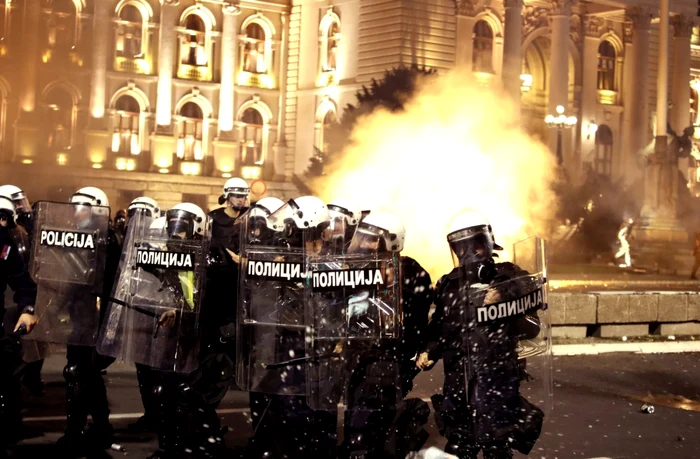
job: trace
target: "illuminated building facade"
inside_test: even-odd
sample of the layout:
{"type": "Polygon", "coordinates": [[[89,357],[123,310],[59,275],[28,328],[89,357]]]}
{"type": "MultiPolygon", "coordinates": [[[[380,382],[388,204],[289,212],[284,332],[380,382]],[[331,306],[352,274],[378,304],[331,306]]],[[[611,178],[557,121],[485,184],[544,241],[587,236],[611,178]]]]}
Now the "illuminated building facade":
{"type": "MultiPolygon", "coordinates": [[[[484,85],[502,84],[521,104],[521,120],[526,129],[551,143],[555,135],[547,131],[543,118],[560,104],[579,119],[579,125],[565,134],[564,164],[575,178],[586,165],[617,178],[638,173],[635,153],[652,141],[658,36],[657,11],[630,0],[574,4],[569,0],[547,2],[444,0],[239,1],[203,0],[7,0],[0,2],[0,148],[3,180],[24,187],[31,196],[62,200],[80,185],[102,186],[118,208],[144,193],[159,199],[164,207],[185,199],[213,209],[225,177],[236,175],[266,181],[268,193],[289,197],[296,193],[290,179],[305,170],[314,147],[324,148],[324,132],[362,85],[395,65],[413,63],[444,70],[458,66],[471,70],[484,85]]],[[[700,85],[700,38],[691,32],[698,5],[692,0],[673,3],[670,56],[670,120],[676,129],[698,121],[698,89],[700,85]]]]}

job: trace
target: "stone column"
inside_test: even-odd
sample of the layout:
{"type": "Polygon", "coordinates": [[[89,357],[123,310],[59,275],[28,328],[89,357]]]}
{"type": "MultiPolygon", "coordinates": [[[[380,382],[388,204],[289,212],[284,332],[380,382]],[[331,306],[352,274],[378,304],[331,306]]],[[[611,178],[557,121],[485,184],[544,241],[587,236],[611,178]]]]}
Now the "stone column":
{"type": "Polygon", "coordinates": [[[515,104],[514,116],[518,119],[520,115],[521,85],[520,76],[522,69],[522,16],[523,0],[505,0],[504,4],[505,8],[504,50],[503,63],[503,71],[502,75],[504,90],[511,98],[515,104]]]}
{"type": "MultiPolygon", "coordinates": [[[[548,13],[551,20],[551,48],[550,65],[548,113],[556,115],[556,107],[560,105],[567,109],[566,115],[570,115],[568,108],[568,77],[570,20],[572,0],[551,0],[552,10],[548,13]]],[[[553,152],[557,149],[558,133],[556,129],[550,129],[549,145],[553,152]]],[[[563,147],[564,166],[568,167],[566,148],[563,147]]],[[[567,139],[569,134],[564,132],[563,145],[568,145],[567,139]]]]}
{"type": "Polygon", "coordinates": [[[168,126],[171,124],[172,112],[172,83],[174,63],[177,43],[175,30],[176,22],[176,7],[179,3],[179,0],[160,0],[161,4],[158,61],[158,79],[157,92],[156,123],[160,126],[168,126]]]}
{"type": "MultiPolygon", "coordinates": [[[[682,228],[677,219],[677,208],[679,189],[677,153],[669,148],[667,140],[668,84],[669,41],[669,0],[660,0],[659,39],[657,86],[657,106],[656,133],[654,154],[649,155],[645,170],[644,201],[641,212],[642,224],[638,233],[638,239],[650,248],[654,243],[663,249],[662,244],[671,245],[686,243],[688,235],[682,228]]],[[[665,256],[658,263],[673,261],[666,249],[665,256]]]]}
{"type": "Polygon", "coordinates": [[[456,0],[457,7],[456,42],[455,67],[463,71],[468,74],[473,70],[473,33],[475,22],[476,0],[456,0]]]}
{"type": "Polygon", "coordinates": [[[588,15],[584,17],[584,29],[585,35],[583,44],[581,106],[581,118],[580,122],[581,136],[581,147],[582,161],[592,161],[595,151],[595,136],[588,131],[590,122],[595,120],[597,124],[602,124],[602,120],[596,120],[597,98],[598,49],[600,44],[600,36],[601,28],[604,23],[603,18],[588,15]]]}
{"type": "Polygon", "coordinates": [[[680,135],[684,129],[691,125],[689,113],[690,113],[690,88],[689,83],[691,79],[690,74],[690,63],[691,59],[690,52],[690,38],[692,31],[693,23],[692,19],[686,16],[674,16],[671,20],[674,29],[673,78],[671,124],[674,131],[680,135]]]}
{"type": "Polygon", "coordinates": [[[91,81],[90,104],[90,115],[94,118],[103,118],[105,111],[105,91],[108,49],[108,41],[110,29],[110,19],[109,15],[110,7],[109,2],[97,1],[94,7],[94,16],[92,42],[92,66],[91,81]]]}
{"type": "Polygon", "coordinates": [[[240,8],[236,5],[229,4],[222,7],[223,15],[223,21],[221,47],[221,78],[219,112],[218,121],[219,131],[232,131],[234,124],[234,92],[236,63],[238,28],[238,24],[237,17],[240,13],[240,8]]]}
{"type": "Polygon", "coordinates": [[[90,89],[89,112],[90,117],[85,134],[85,148],[86,160],[92,163],[102,163],[106,159],[110,136],[108,130],[108,121],[105,117],[107,72],[107,63],[110,52],[108,48],[110,25],[110,7],[109,2],[99,2],[95,3],[93,26],[92,49],[92,63],[90,89]]]}
{"type": "Polygon", "coordinates": [[[155,131],[151,138],[151,146],[153,167],[163,170],[172,168],[174,154],[176,150],[176,140],[174,136],[174,126],[172,126],[172,84],[177,41],[175,29],[177,21],[177,8],[180,0],[160,0],[161,4],[158,61],[158,75],[155,131]]]}
{"type": "Polygon", "coordinates": [[[625,148],[624,154],[626,167],[628,171],[627,178],[631,180],[639,176],[638,162],[640,151],[649,143],[648,84],[648,75],[649,33],[652,14],[650,9],[634,7],[627,10],[627,14],[632,26],[627,30],[625,41],[631,44],[631,49],[627,49],[625,55],[625,85],[623,89],[623,102],[624,106],[623,121],[623,136],[625,148]]]}
{"type": "MultiPolygon", "coordinates": [[[[37,85],[37,67],[40,63],[40,45],[39,40],[41,33],[27,33],[22,42],[22,51],[23,57],[21,69],[19,100],[20,109],[18,118],[15,124],[14,149],[14,160],[34,157],[37,153],[38,132],[39,126],[35,116],[37,85]]],[[[24,20],[23,26],[24,30],[32,30],[37,31],[41,29],[40,21],[41,9],[40,2],[36,1],[24,2],[24,20]]]]}

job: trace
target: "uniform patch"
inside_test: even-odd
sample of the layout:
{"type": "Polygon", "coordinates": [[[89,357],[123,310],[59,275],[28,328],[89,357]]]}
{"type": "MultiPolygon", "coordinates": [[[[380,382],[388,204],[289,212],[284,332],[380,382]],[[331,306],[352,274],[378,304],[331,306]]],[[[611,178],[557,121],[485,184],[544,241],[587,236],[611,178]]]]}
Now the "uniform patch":
{"type": "Polygon", "coordinates": [[[1,252],[0,253],[0,258],[4,259],[2,260],[7,260],[10,254],[11,248],[11,246],[9,245],[4,245],[1,252]]]}

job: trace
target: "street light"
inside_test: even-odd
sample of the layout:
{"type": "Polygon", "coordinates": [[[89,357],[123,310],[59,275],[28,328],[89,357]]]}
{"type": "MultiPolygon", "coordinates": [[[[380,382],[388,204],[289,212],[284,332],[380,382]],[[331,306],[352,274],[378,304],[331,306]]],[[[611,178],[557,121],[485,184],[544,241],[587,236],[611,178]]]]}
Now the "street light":
{"type": "Polygon", "coordinates": [[[574,116],[567,117],[564,113],[566,109],[560,105],[556,107],[557,115],[548,114],[545,118],[545,122],[548,126],[548,127],[557,129],[557,148],[556,153],[558,165],[562,165],[563,161],[562,144],[562,134],[564,129],[570,129],[577,124],[578,119],[574,116]]]}

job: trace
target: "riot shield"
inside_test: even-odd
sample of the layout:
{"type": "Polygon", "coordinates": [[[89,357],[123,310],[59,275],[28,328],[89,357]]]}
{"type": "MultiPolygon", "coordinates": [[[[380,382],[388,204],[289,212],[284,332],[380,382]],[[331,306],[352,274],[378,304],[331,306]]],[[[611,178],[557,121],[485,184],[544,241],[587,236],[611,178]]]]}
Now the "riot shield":
{"type": "Polygon", "coordinates": [[[142,214],[138,214],[130,220],[128,245],[124,246],[124,267],[115,286],[114,297],[109,299],[114,304],[105,321],[98,348],[100,353],[118,358],[126,362],[142,364],[158,370],[182,373],[188,373],[197,368],[200,335],[198,322],[204,290],[206,271],[206,257],[209,247],[209,238],[187,240],[166,238],[164,233],[150,229],[152,219],[142,214]]]}
{"type": "Polygon", "coordinates": [[[33,236],[30,272],[38,287],[35,309],[37,324],[27,339],[60,344],[95,346],[97,337],[99,320],[98,294],[101,294],[105,266],[109,217],[109,208],[104,207],[42,201],[35,204],[35,228],[33,236]]]}
{"type": "Polygon", "coordinates": [[[340,403],[344,404],[352,417],[363,411],[385,411],[396,407],[401,398],[399,363],[399,350],[401,323],[400,259],[397,253],[309,257],[307,261],[308,277],[305,290],[306,320],[310,330],[306,343],[307,403],[312,409],[336,411],[340,403]]]}
{"type": "MultiPolygon", "coordinates": [[[[456,406],[465,410],[463,419],[471,440],[477,444],[505,442],[523,454],[528,454],[540,435],[545,414],[551,405],[551,332],[547,303],[547,290],[545,244],[540,238],[532,238],[513,245],[514,263],[496,263],[489,283],[483,280],[473,282],[467,269],[462,270],[460,312],[464,326],[460,327],[461,341],[463,376],[466,386],[462,385],[456,406]]],[[[447,390],[447,397],[456,397],[447,390]]]]}
{"type": "MultiPolygon", "coordinates": [[[[261,216],[252,210],[240,218],[240,258],[236,358],[236,373],[237,383],[241,390],[283,395],[305,395],[305,351],[306,327],[304,313],[304,241],[291,243],[283,238],[283,232],[273,229],[272,221],[278,221],[279,230],[283,229],[284,218],[278,215],[276,220],[261,216]]],[[[279,214],[287,213],[288,209],[284,205],[279,214]]]]}

